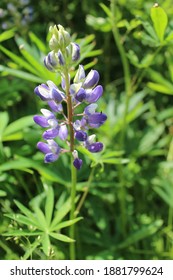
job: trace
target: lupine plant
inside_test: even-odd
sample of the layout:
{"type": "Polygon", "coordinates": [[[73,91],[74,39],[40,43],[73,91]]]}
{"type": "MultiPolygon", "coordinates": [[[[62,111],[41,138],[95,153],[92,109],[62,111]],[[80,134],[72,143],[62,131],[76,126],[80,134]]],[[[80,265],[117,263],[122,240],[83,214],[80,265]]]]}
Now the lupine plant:
{"type": "MultiPolygon", "coordinates": [[[[104,97],[99,99],[103,88],[97,84],[98,74],[95,70],[89,72],[88,68],[94,68],[96,58],[90,63],[88,58],[97,56],[98,52],[92,51],[93,42],[89,44],[88,37],[80,40],[72,39],[61,26],[53,27],[47,39],[52,39],[50,54],[39,33],[30,33],[31,45],[21,38],[16,37],[17,46],[20,46],[20,53],[13,48],[9,50],[1,46],[2,58],[9,57],[0,68],[4,80],[8,73],[31,82],[27,87],[10,76],[21,87],[22,101],[18,106],[11,106],[9,114],[0,111],[0,203],[2,207],[0,214],[0,235],[0,259],[29,259],[65,259],[69,258],[86,259],[173,259],[173,161],[172,152],[173,148],[172,133],[173,55],[172,14],[173,10],[169,0],[164,1],[162,7],[149,1],[110,0],[110,7],[102,2],[97,10],[95,1],[81,0],[81,6],[86,8],[84,17],[81,10],[79,17],[75,8],[78,0],[74,1],[61,10],[65,20],[60,21],[65,27],[67,7],[74,8],[73,18],[68,17],[80,34],[88,33],[87,24],[96,30],[97,45],[100,41],[103,53],[98,66],[104,86],[104,97]],[[105,117],[102,111],[107,113],[107,121],[99,128],[105,117]],[[33,115],[38,112],[41,107],[41,114],[34,117],[37,126],[33,120],[33,115]],[[94,79],[96,80],[90,87],[85,84],[94,79]],[[103,142],[105,147],[103,152],[97,153],[102,148],[103,144],[97,141],[103,142]],[[81,18],[86,18],[87,23],[82,23],[81,18]],[[72,171],[72,184],[70,178],[70,166],[72,171]],[[60,47],[59,38],[65,45],[60,47]],[[46,56],[45,67],[42,59],[46,56]],[[88,64],[80,65],[85,60],[88,64]],[[32,94],[34,86],[36,95],[32,94]],[[28,91],[29,98],[25,98],[28,91]],[[71,113],[72,120],[68,120],[71,113]],[[76,23],[81,22],[80,26],[76,23]]],[[[9,90],[16,91],[8,83],[5,90],[1,89],[1,105],[5,108],[4,98],[9,98],[9,90]]],[[[54,14],[50,13],[51,19],[59,17],[57,5],[54,14]]],[[[0,42],[9,33],[0,34],[0,42]]],[[[48,19],[43,16],[45,25],[49,24],[48,19]]]]}
{"type": "MultiPolygon", "coordinates": [[[[91,133],[90,130],[100,127],[106,121],[107,117],[103,112],[95,112],[98,106],[96,103],[103,94],[103,89],[101,85],[98,85],[99,79],[99,73],[95,70],[91,70],[86,76],[83,64],[79,66],[73,79],[71,78],[70,71],[74,63],[80,58],[80,49],[79,45],[71,41],[70,34],[60,25],[56,26],[50,27],[51,39],[50,37],[49,45],[51,50],[45,58],[44,63],[47,69],[51,71],[57,71],[61,76],[61,89],[51,81],[47,81],[47,84],[41,84],[35,88],[35,93],[48,105],[49,109],[45,108],[41,109],[42,115],[38,115],[34,116],[35,123],[44,128],[46,128],[42,135],[44,142],[40,141],[37,145],[38,149],[44,154],[44,163],[52,163],[65,153],[69,153],[71,158],[71,178],[72,182],[71,187],[71,203],[72,205],[70,217],[71,220],[75,218],[76,177],[76,171],[82,168],[83,161],[78,154],[77,148],[81,143],[90,153],[97,153],[103,150],[103,143],[96,141],[96,135],[91,133]],[[62,141],[66,143],[61,146],[62,141]]],[[[74,243],[71,243],[71,258],[75,258],[74,243]]],[[[74,240],[74,225],[71,225],[70,236],[74,240]]]]}

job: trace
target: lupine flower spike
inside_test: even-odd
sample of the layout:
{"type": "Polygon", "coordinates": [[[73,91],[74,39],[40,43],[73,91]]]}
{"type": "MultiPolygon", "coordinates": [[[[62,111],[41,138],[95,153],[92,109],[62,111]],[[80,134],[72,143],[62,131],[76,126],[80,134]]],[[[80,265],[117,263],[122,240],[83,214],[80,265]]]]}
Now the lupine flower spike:
{"type": "Polygon", "coordinates": [[[96,142],[96,134],[89,134],[89,131],[100,127],[106,121],[107,117],[103,112],[95,112],[98,106],[96,103],[103,94],[103,89],[101,85],[98,85],[99,79],[99,74],[96,70],[92,70],[86,75],[83,65],[79,65],[77,72],[72,82],[71,83],[70,69],[74,63],[80,58],[80,48],[78,44],[71,42],[71,38],[68,32],[60,25],[57,26],[50,27],[51,38],[49,44],[51,50],[45,58],[44,63],[47,69],[54,72],[59,72],[61,76],[61,88],[56,85],[51,81],[40,85],[35,88],[35,94],[48,105],[49,109],[41,109],[42,115],[38,115],[34,116],[35,123],[44,128],[46,128],[42,136],[45,142],[38,142],[37,146],[39,150],[45,154],[44,162],[48,163],[56,161],[61,153],[70,152],[72,153],[74,161],[73,162],[74,167],[79,170],[82,166],[82,161],[78,156],[77,147],[79,143],[92,153],[96,153],[102,151],[104,145],[100,142],[96,142]],[[67,149],[61,148],[58,143],[58,139],[67,143],[67,149]],[[86,106],[79,115],[79,109],[78,109],[81,104],[85,104],[86,106]],[[64,109],[67,105],[67,115],[65,115],[64,109]]]}

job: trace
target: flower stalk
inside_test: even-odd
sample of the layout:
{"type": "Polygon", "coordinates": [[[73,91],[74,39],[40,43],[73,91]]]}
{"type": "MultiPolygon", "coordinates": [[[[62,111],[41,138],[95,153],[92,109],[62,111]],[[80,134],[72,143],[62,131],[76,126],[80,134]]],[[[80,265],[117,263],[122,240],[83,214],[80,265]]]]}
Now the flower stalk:
{"type": "MultiPolygon", "coordinates": [[[[89,130],[98,128],[106,122],[107,116],[101,112],[95,112],[98,106],[96,103],[98,99],[102,96],[103,90],[102,86],[98,84],[100,76],[96,70],[91,70],[86,76],[83,65],[79,65],[72,83],[70,73],[73,65],[80,57],[80,49],[79,45],[71,41],[70,34],[60,25],[57,26],[50,27],[51,38],[49,44],[51,50],[45,58],[44,63],[47,69],[53,72],[58,72],[61,76],[61,89],[51,81],[47,81],[47,84],[41,84],[35,88],[35,94],[45,101],[49,107],[49,109],[41,109],[42,116],[38,115],[34,116],[35,123],[46,129],[43,133],[42,137],[45,142],[40,142],[36,145],[40,151],[45,154],[44,159],[44,163],[52,163],[59,159],[60,154],[70,153],[71,163],[71,203],[70,220],[75,219],[75,202],[76,194],[77,170],[81,169],[83,162],[81,158],[79,158],[77,150],[79,143],[90,152],[95,153],[102,151],[104,146],[102,142],[96,142],[96,135],[94,134],[89,135],[89,130]],[[58,143],[58,138],[66,142],[67,148],[61,148],[58,143]],[[84,102],[86,106],[81,113],[75,111],[84,102]],[[67,109],[67,116],[64,110],[65,106],[67,109]],[[62,115],[59,121],[57,115],[62,115]]],[[[70,243],[70,259],[76,259],[75,243],[70,243]]],[[[70,228],[69,234],[71,239],[75,240],[75,228],[74,223],[70,228]]]]}

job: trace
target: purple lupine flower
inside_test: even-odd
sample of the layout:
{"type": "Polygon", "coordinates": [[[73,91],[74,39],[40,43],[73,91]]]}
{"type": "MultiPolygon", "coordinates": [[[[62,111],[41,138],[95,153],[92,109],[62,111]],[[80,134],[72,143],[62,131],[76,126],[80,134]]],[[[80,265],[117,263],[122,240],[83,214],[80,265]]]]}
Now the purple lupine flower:
{"type": "Polygon", "coordinates": [[[93,90],[88,91],[90,90],[87,91],[86,89],[86,98],[85,98],[87,102],[92,103],[96,102],[102,95],[103,91],[103,87],[100,85],[96,86],[93,90]]]}
{"type": "Polygon", "coordinates": [[[48,100],[48,104],[50,108],[53,112],[62,113],[63,111],[63,107],[61,103],[59,104],[58,104],[53,100],[49,101],[48,100]]]}
{"type": "Polygon", "coordinates": [[[81,160],[78,156],[78,153],[75,149],[72,154],[74,159],[73,164],[75,168],[79,170],[80,169],[81,169],[83,163],[82,158],[81,160]]]}
{"type": "Polygon", "coordinates": [[[79,130],[80,131],[76,131],[75,134],[75,138],[79,141],[86,141],[87,139],[87,133],[85,131],[79,130]]]}
{"type": "Polygon", "coordinates": [[[61,149],[57,143],[53,140],[47,140],[47,143],[42,142],[38,142],[37,146],[39,150],[45,154],[44,161],[46,163],[48,163],[53,162],[57,160],[61,151],[61,149]]]}
{"type": "Polygon", "coordinates": [[[95,70],[91,70],[87,76],[83,84],[83,86],[85,89],[92,88],[96,86],[98,82],[100,77],[98,72],[95,70]]]}
{"type": "Polygon", "coordinates": [[[40,85],[35,88],[35,93],[44,101],[49,101],[54,100],[59,103],[65,98],[65,96],[64,92],[60,91],[56,85],[51,81],[47,81],[47,85],[43,84],[40,85]]]}
{"type": "Polygon", "coordinates": [[[97,109],[97,104],[93,103],[89,105],[85,108],[84,112],[85,114],[83,118],[83,120],[82,118],[84,124],[87,125],[92,128],[97,128],[104,124],[105,120],[106,122],[107,117],[106,115],[101,112],[102,113],[96,112],[95,111],[96,107],[97,109]]]}
{"type": "Polygon", "coordinates": [[[64,124],[59,127],[59,131],[58,135],[61,140],[66,140],[68,136],[68,130],[66,125],[64,124]]]}
{"type": "Polygon", "coordinates": [[[77,158],[75,160],[74,158],[73,164],[75,167],[75,168],[79,170],[80,169],[81,169],[83,161],[81,159],[77,158]]]}
{"type": "Polygon", "coordinates": [[[92,153],[96,153],[102,151],[103,147],[103,143],[99,142],[95,142],[95,143],[90,144],[85,147],[92,153]]]}
{"type": "Polygon", "coordinates": [[[50,79],[46,84],[42,84],[36,87],[35,90],[36,95],[46,102],[50,109],[41,109],[42,116],[38,115],[34,116],[35,123],[46,129],[41,137],[48,142],[39,142],[37,146],[45,155],[44,161],[47,163],[56,161],[58,158],[60,153],[70,152],[71,150],[73,157],[73,164],[75,168],[79,170],[82,166],[82,159],[79,158],[78,153],[75,149],[77,140],[91,153],[97,153],[103,150],[103,143],[99,142],[96,142],[95,135],[89,135],[89,129],[98,128],[106,122],[107,116],[101,112],[95,112],[98,106],[96,103],[103,94],[103,87],[98,84],[100,77],[98,71],[92,69],[86,76],[83,65],[79,65],[78,69],[74,77],[73,82],[71,82],[70,70],[74,62],[80,58],[80,47],[78,44],[71,42],[70,36],[60,24],[59,26],[50,27],[51,38],[49,44],[51,50],[44,60],[45,66],[51,71],[59,71],[61,74],[61,88],[56,86],[50,79]],[[55,138],[60,140],[66,142],[68,149],[63,149],[55,142],[55,138]],[[80,113],[78,108],[82,103],[83,113],[80,113]],[[57,119],[57,115],[59,115],[59,119],[57,119]],[[65,106],[62,105],[65,101],[65,106]]]}
{"type": "Polygon", "coordinates": [[[78,83],[82,82],[85,78],[85,71],[83,65],[79,65],[78,69],[74,78],[74,83],[78,83]]]}
{"type": "Polygon", "coordinates": [[[42,127],[49,127],[49,124],[47,118],[43,116],[35,115],[33,118],[36,124],[40,125],[42,127]]]}
{"type": "Polygon", "coordinates": [[[105,120],[106,122],[107,117],[106,115],[101,112],[102,113],[95,112],[97,113],[92,114],[88,116],[87,116],[86,120],[89,126],[89,127],[93,128],[97,128],[104,124],[105,120]]]}
{"type": "Polygon", "coordinates": [[[85,100],[86,98],[86,91],[82,88],[81,87],[77,93],[76,92],[75,99],[80,102],[81,102],[85,100]]]}

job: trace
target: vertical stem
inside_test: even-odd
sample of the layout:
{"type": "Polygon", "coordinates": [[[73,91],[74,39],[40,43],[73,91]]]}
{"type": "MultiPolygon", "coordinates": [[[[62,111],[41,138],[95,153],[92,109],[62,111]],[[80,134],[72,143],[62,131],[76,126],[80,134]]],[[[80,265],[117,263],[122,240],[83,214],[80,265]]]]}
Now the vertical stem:
{"type": "Polygon", "coordinates": [[[125,106],[123,116],[123,120],[121,133],[121,137],[120,138],[121,142],[120,144],[122,149],[124,145],[124,140],[126,127],[127,123],[126,122],[126,117],[128,112],[129,102],[130,98],[132,94],[132,90],[130,73],[130,69],[128,59],[127,59],[125,50],[121,42],[121,38],[117,27],[116,14],[116,0],[111,0],[111,16],[112,30],[114,38],[116,44],[120,55],[123,68],[124,75],[125,89],[126,96],[125,97],[125,106]]]}
{"type": "MultiPolygon", "coordinates": [[[[76,190],[76,186],[77,178],[76,169],[73,165],[73,158],[72,153],[74,150],[74,139],[73,120],[73,111],[71,98],[69,90],[70,85],[69,80],[68,74],[68,70],[67,68],[64,72],[66,88],[67,103],[68,121],[69,128],[70,134],[70,142],[71,162],[71,203],[70,220],[75,218],[75,202],[76,190]]],[[[75,253],[75,243],[73,242],[71,243],[70,244],[70,259],[73,260],[76,258],[75,253]]],[[[70,226],[69,234],[71,239],[74,239],[75,235],[75,228],[74,224],[70,226]]]]}
{"type": "MultiPolygon", "coordinates": [[[[120,137],[120,150],[124,149],[124,145],[125,135],[127,123],[127,117],[129,105],[129,101],[132,94],[130,71],[129,63],[127,59],[125,50],[121,42],[121,38],[117,27],[116,14],[116,0],[111,0],[110,9],[111,7],[111,18],[112,30],[114,38],[116,44],[120,55],[123,68],[124,75],[125,91],[125,102],[122,120],[122,127],[120,137]]],[[[126,213],[126,189],[125,180],[122,167],[121,164],[118,168],[118,170],[119,178],[121,186],[119,194],[119,198],[121,214],[122,234],[125,239],[126,233],[126,226],[127,222],[126,213]]]]}
{"type": "MultiPolygon", "coordinates": [[[[71,190],[71,205],[70,220],[71,220],[75,218],[75,205],[76,189],[76,173],[76,169],[73,165],[73,158],[71,155],[71,179],[72,183],[71,190]]],[[[70,243],[70,258],[71,260],[75,260],[76,258],[75,246],[75,242],[71,242],[73,243],[70,243]]],[[[75,237],[75,224],[74,224],[70,226],[69,234],[70,238],[74,239],[75,237]]]]}

